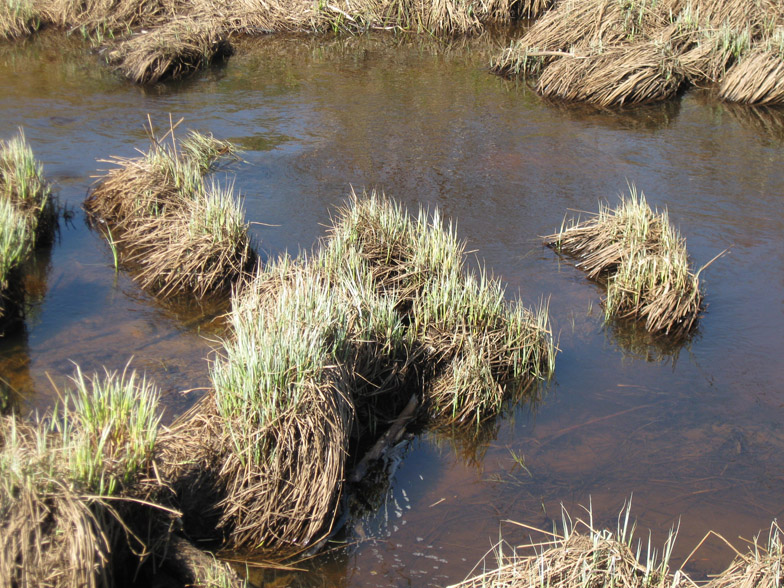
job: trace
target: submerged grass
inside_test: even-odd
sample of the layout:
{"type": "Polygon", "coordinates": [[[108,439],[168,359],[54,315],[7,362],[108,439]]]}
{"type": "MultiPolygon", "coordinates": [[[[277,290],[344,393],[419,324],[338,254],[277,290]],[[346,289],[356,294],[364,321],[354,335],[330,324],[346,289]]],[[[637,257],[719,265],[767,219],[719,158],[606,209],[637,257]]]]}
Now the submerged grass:
{"type": "Polygon", "coordinates": [[[164,297],[190,293],[198,298],[227,291],[254,265],[256,256],[250,244],[242,207],[235,196],[232,183],[221,186],[213,177],[208,184],[204,177],[219,157],[233,152],[233,146],[208,135],[192,132],[178,144],[171,128],[169,142],[151,137],[151,149],[145,154],[136,158],[110,160],[119,167],[106,173],[85,202],[85,207],[100,227],[105,224],[122,261],[131,266],[140,285],[164,297]]]}
{"type": "Polygon", "coordinates": [[[157,410],[158,391],[143,378],[138,378],[134,372],[107,372],[104,377],[86,378],[77,368],[73,391],[67,391],[62,404],[49,416],[28,423],[12,416],[0,419],[0,575],[9,585],[76,586],[111,586],[112,562],[132,543],[144,548],[131,528],[145,528],[144,517],[138,517],[136,501],[123,502],[122,497],[138,494],[137,484],[152,472],[152,460],[160,416],[157,410]],[[123,537],[125,549],[116,541],[123,537]]]}
{"type": "Polygon", "coordinates": [[[618,208],[601,207],[597,215],[583,222],[573,220],[564,224],[558,233],[546,237],[546,243],[556,249],[579,259],[578,266],[586,272],[589,278],[607,282],[607,297],[605,303],[606,320],[629,319],[643,321],[648,332],[680,338],[687,335],[695,329],[702,304],[702,295],[699,288],[699,272],[692,274],[683,238],[671,225],[666,211],[658,213],[650,209],[643,194],[630,185],[629,197],[622,197],[618,208]]]}

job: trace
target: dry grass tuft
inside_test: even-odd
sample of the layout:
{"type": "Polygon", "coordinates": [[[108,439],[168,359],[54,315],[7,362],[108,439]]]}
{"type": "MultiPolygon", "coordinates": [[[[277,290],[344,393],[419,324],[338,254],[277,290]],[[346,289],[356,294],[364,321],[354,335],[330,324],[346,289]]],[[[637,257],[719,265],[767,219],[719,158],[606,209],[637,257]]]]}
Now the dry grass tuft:
{"type": "Polygon", "coordinates": [[[731,565],[723,572],[706,584],[711,588],[779,588],[784,582],[784,532],[775,520],[771,525],[766,544],[760,544],[760,537],[755,537],[746,553],[738,553],[731,565]]]}
{"type": "Polygon", "coordinates": [[[533,312],[516,303],[507,303],[503,285],[483,269],[473,272],[466,267],[464,245],[457,239],[453,225],[445,225],[437,211],[431,215],[422,209],[414,220],[400,206],[380,195],[372,193],[359,198],[353,193],[350,207],[340,211],[330,235],[328,246],[340,251],[347,246],[354,248],[365,262],[378,290],[392,295],[396,309],[404,316],[417,347],[424,353],[421,370],[426,375],[425,396],[433,416],[457,423],[477,423],[487,416],[497,413],[505,399],[539,381],[546,380],[552,372],[555,353],[549,331],[546,309],[533,312]]]}
{"type": "Polygon", "coordinates": [[[732,102],[760,105],[784,104],[784,50],[777,49],[755,48],[745,55],[727,71],[720,84],[718,92],[721,99],[732,102]]]}
{"type": "Polygon", "coordinates": [[[553,588],[676,588],[669,570],[669,561],[676,535],[672,530],[659,555],[648,542],[646,553],[640,540],[635,538],[635,524],[629,525],[629,512],[628,507],[620,514],[617,531],[598,530],[593,527],[590,509],[588,522],[578,519],[573,523],[566,513],[563,514],[563,525],[561,533],[540,531],[549,538],[532,546],[520,546],[527,554],[518,554],[514,548],[506,548],[512,553],[505,556],[503,544],[497,548],[497,563],[491,569],[452,586],[451,588],[526,588],[534,586],[545,586],[553,588]]]}
{"type": "Polygon", "coordinates": [[[450,229],[445,229],[437,213],[411,219],[402,207],[381,195],[353,195],[349,205],[339,211],[330,233],[313,256],[285,257],[263,269],[234,294],[230,320],[231,332],[211,370],[214,389],[178,426],[164,445],[173,457],[164,461],[182,464],[166,476],[175,481],[185,511],[208,513],[207,535],[219,528],[230,547],[261,549],[273,554],[289,553],[317,542],[332,524],[345,473],[348,446],[361,446],[375,439],[415,390],[427,398],[432,413],[440,419],[460,423],[474,423],[497,413],[504,398],[550,376],[554,353],[544,314],[506,303],[500,282],[485,275],[465,272],[463,247],[450,229]]]}
{"type": "Polygon", "coordinates": [[[232,152],[231,145],[208,136],[193,132],[180,142],[175,141],[172,128],[170,142],[165,144],[166,137],[156,140],[151,132],[151,148],[146,154],[136,158],[110,160],[119,166],[107,173],[85,202],[85,208],[103,229],[113,247],[117,247],[120,258],[135,270],[136,278],[142,286],[164,297],[190,293],[198,298],[227,291],[255,264],[255,254],[252,250],[244,221],[244,212],[234,197],[232,184],[221,187],[214,181],[207,185],[204,178],[219,157],[232,152]]]}
{"type": "Polygon", "coordinates": [[[106,61],[127,78],[136,83],[143,84],[151,84],[167,78],[176,79],[186,76],[197,70],[201,69],[215,59],[229,56],[233,52],[226,36],[214,22],[187,18],[178,18],[160,26],[137,33],[129,39],[114,45],[106,54],[106,61]]]}
{"type": "Polygon", "coordinates": [[[546,243],[557,250],[579,258],[578,266],[586,272],[589,278],[607,282],[607,298],[605,302],[606,319],[629,319],[643,321],[647,330],[651,333],[669,335],[675,338],[688,335],[696,326],[702,303],[702,295],[699,289],[699,271],[696,275],[691,272],[684,241],[670,223],[666,212],[658,213],[651,210],[642,193],[638,194],[632,185],[628,199],[623,197],[617,209],[602,206],[596,216],[584,222],[572,221],[557,233],[546,237],[546,243]]]}

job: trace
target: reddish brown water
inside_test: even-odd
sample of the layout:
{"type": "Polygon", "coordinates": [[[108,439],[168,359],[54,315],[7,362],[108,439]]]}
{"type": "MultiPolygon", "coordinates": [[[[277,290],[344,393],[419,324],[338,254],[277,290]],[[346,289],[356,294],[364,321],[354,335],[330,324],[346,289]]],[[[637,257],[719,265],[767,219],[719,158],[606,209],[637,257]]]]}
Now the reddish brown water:
{"type": "MultiPolygon", "coordinates": [[[[684,558],[710,528],[733,540],[751,537],[784,511],[784,337],[784,115],[725,106],[693,93],[676,103],[620,113],[548,106],[524,87],[489,75],[485,68],[494,47],[481,39],[449,47],[358,39],[322,41],[266,38],[243,46],[225,67],[212,69],[187,82],[141,90],[112,77],[75,43],[46,38],[18,47],[0,47],[0,136],[7,138],[21,125],[63,201],[76,212],[50,253],[40,256],[36,282],[40,297],[23,334],[0,341],[0,373],[21,395],[21,405],[42,410],[55,399],[49,377],[61,385],[75,361],[86,369],[121,369],[130,359],[162,386],[169,419],[183,411],[209,382],[207,358],[219,327],[184,309],[166,309],[141,292],[125,274],[115,274],[108,248],[85,224],[80,205],[103,158],[145,148],[144,125],[147,114],[162,129],[170,116],[240,144],[245,162],[232,167],[250,221],[276,226],[252,225],[254,235],[269,255],[310,248],[350,188],[377,187],[412,208],[435,205],[458,222],[459,232],[473,250],[530,305],[547,297],[560,349],[555,379],[537,406],[518,406],[478,445],[444,434],[426,433],[398,448],[400,462],[369,513],[349,521],[345,545],[309,563],[309,573],[253,574],[254,581],[268,585],[407,586],[443,585],[461,580],[502,535],[516,545],[529,535],[507,519],[550,529],[563,504],[576,517],[591,502],[596,524],[613,527],[622,503],[633,495],[632,513],[657,542],[680,521],[676,558],[684,558]],[[633,181],[655,206],[667,207],[698,266],[728,247],[730,252],[702,274],[709,306],[696,339],[681,349],[658,349],[602,326],[601,291],[568,263],[541,246],[539,236],[556,230],[568,209],[596,211],[599,199],[613,199],[633,181]],[[524,456],[526,471],[513,457],[524,456]]],[[[691,559],[690,570],[697,574],[722,570],[732,554],[711,540],[691,559]]]]}

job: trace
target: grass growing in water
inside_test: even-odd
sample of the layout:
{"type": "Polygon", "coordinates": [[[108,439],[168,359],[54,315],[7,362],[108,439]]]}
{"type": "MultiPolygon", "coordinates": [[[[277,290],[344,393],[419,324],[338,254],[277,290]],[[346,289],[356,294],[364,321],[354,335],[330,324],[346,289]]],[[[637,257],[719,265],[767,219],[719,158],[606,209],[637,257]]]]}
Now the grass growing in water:
{"type": "Polygon", "coordinates": [[[702,295],[699,288],[699,273],[692,273],[689,263],[684,240],[671,225],[666,211],[658,213],[650,209],[642,193],[638,194],[634,187],[630,185],[630,192],[615,209],[602,205],[597,215],[583,222],[575,219],[565,223],[559,232],[545,238],[546,243],[558,251],[577,257],[579,261],[578,266],[586,272],[589,278],[605,281],[607,285],[605,308],[605,319],[630,319],[643,321],[647,330],[652,333],[670,335],[676,338],[688,335],[696,326],[702,303],[702,295]]]}
{"type": "Polygon", "coordinates": [[[493,60],[491,68],[500,75],[536,78],[535,89],[544,96],[571,101],[582,101],[605,106],[657,101],[673,98],[685,85],[703,86],[718,83],[718,97],[723,100],[753,104],[784,104],[782,85],[782,7],[780,2],[747,0],[736,2],[709,0],[634,2],[626,0],[565,0],[545,14],[493,60]]]}
{"type": "Polygon", "coordinates": [[[474,275],[464,268],[464,248],[451,228],[445,228],[438,214],[422,211],[414,220],[395,202],[374,193],[351,197],[350,204],[340,210],[327,237],[311,256],[284,257],[261,270],[234,295],[230,319],[231,333],[211,370],[214,389],[179,425],[169,447],[189,464],[171,475],[193,489],[195,479],[213,501],[197,510],[216,514],[215,527],[222,528],[231,546],[261,548],[277,554],[312,544],[331,524],[343,482],[350,439],[353,447],[376,439],[386,418],[394,417],[415,392],[422,397],[437,420],[472,425],[497,413],[509,390],[518,391],[550,376],[554,351],[544,313],[536,314],[506,302],[502,285],[484,272],[474,275]]]}
{"type": "Polygon", "coordinates": [[[7,141],[0,140],[0,335],[6,326],[24,317],[24,292],[15,271],[36,246],[51,243],[57,222],[57,215],[48,184],[43,177],[43,168],[35,159],[32,150],[26,142],[21,129],[17,136],[7,141]]]}
{"type": "Polygon", "coordinates": [[[160,26],[137,34],[115,45],[106,55],[107,62],[127,78],[136,83],[143,84],[151,84],[167,78],[181,78],[203,67],[215,59],[230,55],[232,51],[226,37],[217,22],[180,17],[160,26]]]}
{"type": "Polygon", "coordinates": [[[126,542],[135,542],[132,528],[144,527],[145,517],[138,517],[136,502],[109,500],[137,492],[136,485],[150,473],[159,418],[157,410],[158,391],[144,379],[126,371],[121,374],[109,372],[103,377],[86,378],[77,368],[73,391],[67,391],[62,405],[47,417],[29,423],[10,416],[0,420],[0,575],[12,585],[81,586],[111,586],[112,550],[117,549],[116,538],[123,536],[126,542]]]}
{"type": "Polygon", "coordinates": [[[504,554],[503,544],[497,548],[497,563],[491,569],[450,587],[455,588],[525,588],[536,586],[559,588],[668,588],[675,585],[670,574],[669,563],[677,532],[671,531],[660,552],[653,548],[649,538],[646,549],[641,540],[635,538],[635,525],[629,521],[629,505],[620,514],[616,531],[598,530],[593,526],[592,513],[588,509],[588,521],[577,519],[573,522],[566,512],[562,512],[562,526],[560,531],[542,532],[549,540],[528,548],[529,553],[521,554],[509,547],[511,554],[504,554]]]}
{"type": "Polygon", "coordinates": [[[193,131],[180,142],[175,141],[173,124],[169,142],[164,142],[166,138],[155,139],[151,131],[151,148],[146,154],[136,158],[110,160],[120,166],[108,172],[85,202],[85,207],[99,223],[105,223],[110,230],[121,261],[126,262],[135,270],[135,276],[142,286],[164,297],[190,293],[199,298],[228,291],[252,266],[256,257],[248,238],[243,209],[234,194],[232,183],[221,187],[213,178],[208,184],[204,178],[219,157],[234,152],[230,144],[193,131]]]}

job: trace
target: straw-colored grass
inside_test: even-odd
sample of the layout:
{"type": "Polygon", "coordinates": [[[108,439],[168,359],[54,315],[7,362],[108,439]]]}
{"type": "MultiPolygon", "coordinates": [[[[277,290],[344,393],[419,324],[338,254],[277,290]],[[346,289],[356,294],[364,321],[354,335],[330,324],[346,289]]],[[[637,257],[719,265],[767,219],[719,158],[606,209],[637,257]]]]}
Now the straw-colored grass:
{"type": "Polygon", "coordinates": [[[758,47],[750,51],[729,69],[721,81],[719,88],[719,96],[725,101],[759,105],[775,105],[784,103],[784,49],[758,47]]]}
{"type": "Polygon", "coordinates": [[[327,246],[342,248],[349,244],[365,261],[379,291],[389,293],[397,300],[395,306],[410,325],[411,334],[425,354],[423,370],[427,373],[426,400],[433,415],[454,422],[477,422],[499,410],[503,401],[511,392],[526,389],[532,382],[546,380],[552,372],[555,353],[547,324],[546,310],[531,312],[517,303],[511,304],[506,301],[503,285],[481,269],[472,273],[465,264],[465,246],[457,239],[453,225],[445,226],[437,210],[431,215],[422,209],[414,220],[398,205],[375,192],[359,198],[353,193],[350,207],[340,210],[327,246]]]}
{"type": "Polygon", "coordinates": [[[487,562],[488,569],[450,588],[528,588],[536,586],[555,588],[674,588],[669,567],[670,557],[677,533],[672,531],[659,552],[652,546],[649,538],[646,546],[635,534],[635,525],[629,521],[629,507],[620,514],[616,531],[595,529],[589,509],[588,520],[575,519],[574,523],[564,511],[561,531],[540,531],[546,538],[527,546],[515,548],[499,544],[496,549],[496,562],[487,562]]]}
{"type": "Polygon", "coordinates": [[[255,257],[248,235],[242,207],[233,193],[233,184],[221,186],[213,179],[208,183],[204,177],[219,157],[232,151],[232,145],[193,131],[179,143],[174,139],[172,128],[170,142],[153,138],[150,150],[139,158],[110,160],[119,166],[107,173],[85,202],[85,207],[97,221],[96,225],[108,227],[107,237],[117,249],[121,262],[130,265],[141,286],[163,297],[190,294],[200,298],[228,291],[253,265],[255,257]]]}
{"type": "Polygon", "coordinates": [[[762,541],[760,536],[755,537],[744,554],[736,550],[736,557],[728,568],[710,581],[707,585],[711,588],[778,588],[784,584],[784,532],[775,520],[771,525],[766,542],[762,541]]]}
{"type": "Polygon", "coordinates": [[[151,84],[167,78],[176,79],[186,76],[197,70],[201,69],[215,59],[230,55],[232,50],[225,35],[215,22],[190,18],[179,18],[158,27],[136,33],[132,37],[113,46],[106,54],[106,61],[123,75],[135,83],[144,84],[151,84]]]}
{"type": "Polygon", "coordinates": [[[719,84],[719,99],[748,103],[780,104],[784,98],[780,87],[783,39],[784,5],[778,0],[730,2],[726,0],[706,0],[643,2],[632,0],[564,0],[544,15],[493,60],[491,67],[495,73],[507,76],[541,77],[535,84],[536,90],[546,96],[572,101],[584,101],[604,106],[637,103],[671,98],[687,83],[693,85],[719,84]]]}
{"type": "Polygon", "coordinates": [[[597,215],[583,222],[574,219],[564,224],[558,233],[546,237],[546,242],[557,250],[575,257],[579,260],[578,266],[586,272],[589,278],[607,282],[607,297],[605,303],[606,320],[629,319],[643,321],[648,332],[679,337],[689,334],[696,326],[702,303],[702,295],[699,288],[699,272],[695,275],[690,268],[684,240],[671,225],[666,212],[653,212],[642,195],[631,185],[629,197],[621,197],[620,205],[614,209],[602,204],[597,215]]]}
{"type": "Polygon", "coordinates": [[[541,73],[536,85],[537,92],[546,97],[570,101],[580,101],[605,106],[647,103],[670,99],[676,95],[684,78],[678,69],[670,47],[649,43],[642,43],[632,47],[614,48],[599,52],[582,54],[578,48],[574,54],[556,59],[541,73]]]}
{"type": "Polygon", "coordinates": [[[66,392],[63,404],[48,417],[32,422],[24,422],[13,417],[0,418],[0,577],[11,586],[94,587],[111,585],[112,562],[123,550],[115,540],[122,538],[127,550],[129,542],[138,548],[143,546],[129,528],[144,528],[144,520],[131,512],[136,502],[124,502],[122,498],[142,477],[152,474],[152,459],[159,418],[157,407],[158,393],[148,382],[127,371],[120,374],[109,372],[103,377],[86,378],[78,369],[74,378],[74,392],[66,392]]]}
{"type": "Polygon", "coordinates": [[[34,32],[39,29],[42,23],[42,19],[35,2],[32,0],[2,0],[0,3],[0,40],[10,40],[26,36],[34,32]]]}
{"type": "Polygon", "coordinates": [[[709,537],[714,536],[735,552],[737,556],[726,570],[704,582],[696,583],[681,569],[672,571],[669,564],[677,532],[672,530],[660,550],[653,548],[649,537],[645,543],[635,537],[635,524],[630,525],[628,506],[621,514],[615,531],[595,529],[591,511],[587,509],[588,521],[578,519],[573,523],[565,512],[561,531],[543,531],[523,524],[519,526],[546,536],[543,540],[513,548],[502,542],[495,549],[496,561],[480,561],[484,569],[450,588],[530,588],[534,586],[560,588],[670,588],[702,586],[706,588],[779,588],[784,580],[784,550],[782,546],[783,533],[777,522],[772,522],[766,542],[759,536],[750,541],[745,553],[737,550],[724,538],[714,532],[709,532],[682,564],[683,567],[709,537]]]}

